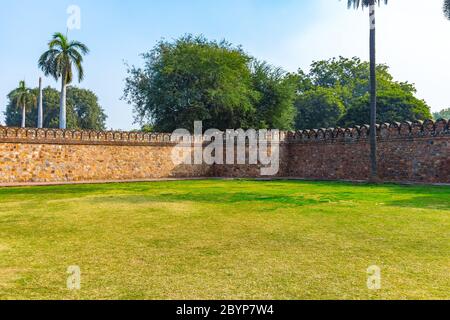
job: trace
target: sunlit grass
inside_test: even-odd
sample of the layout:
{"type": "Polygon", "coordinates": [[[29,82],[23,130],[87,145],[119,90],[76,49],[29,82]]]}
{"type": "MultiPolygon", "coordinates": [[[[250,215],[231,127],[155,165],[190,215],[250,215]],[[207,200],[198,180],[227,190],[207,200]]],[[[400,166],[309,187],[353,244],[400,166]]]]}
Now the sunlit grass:
{"type": "Polygon", "coordinates": [[[287,181],[262,182],[250,181],[183,181],[173,182],[21,188],[0,189],[0,299],[328,299],[450,299],[450,187],[352,185],[344,183],[322,183],[287,181]],[[70,291],[66,289],[67,268],[72,265],[79,265],[83,274],[81,291],[70,291]],[[382,268],[382,290],[368,291],[366,269],[373,264],[382,268]]]}

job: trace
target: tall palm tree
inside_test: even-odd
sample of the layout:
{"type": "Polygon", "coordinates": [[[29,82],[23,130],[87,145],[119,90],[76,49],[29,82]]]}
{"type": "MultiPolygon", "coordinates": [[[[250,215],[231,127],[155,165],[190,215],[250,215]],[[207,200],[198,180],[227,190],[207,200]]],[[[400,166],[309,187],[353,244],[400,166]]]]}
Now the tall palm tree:
{"type": "Polygon", "coordinates": [[[72,66],[74,66],[78,74],[78,81],[81,82],[84,77],[84,71],[82,66],[83,56],[89,53],[88,47],[82,43],[77,41],[69,41],[68,38],[61,33],[54,33],[52,40],[48,43],[49,49],[40,58],[38,64],[46,76],[52,76],[57,81],[61,78],[60,112],[60,128],[65,130],[67,126],[66,119],[66,86],[71,83],[73,79],[73,75],[72,66]]]}
{"type": "Polygon", "coordinates": [[[20,81],[19,83],[19,87],[13,91],[11,98],[17,107],[22,109],[22,118],[21,127],[25,129],[26,123],[26,110],[27,108],[36,104],[36,97],[26,85],[25,81],[20,81]]]}
{"type": "Polygon", "coordinates": [[[386,5],[389,0],[348,0],[348,8],[358,9],[360,7],[364,8],[369,7],[370,27],[370,112],[370,150],[370,161],[371,173],[370,180],[374,182],[379,181],[377,159],[377,140],[376,131],[377,109],[377,90],[376,67],[376,34],[375,11],[376,4],[380,5],[383,1],[386,5]]]}
{"type": "Polygon", "coordinates": [[[444,13],[446,17],[450,20],[450,0],[444,0],[444,13]]]}

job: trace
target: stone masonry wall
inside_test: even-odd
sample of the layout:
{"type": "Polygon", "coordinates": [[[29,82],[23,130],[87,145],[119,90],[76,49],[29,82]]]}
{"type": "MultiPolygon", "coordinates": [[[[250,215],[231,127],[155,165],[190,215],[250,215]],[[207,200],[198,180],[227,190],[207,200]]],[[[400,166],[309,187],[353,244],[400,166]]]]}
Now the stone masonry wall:
{"type": "MultiPolygon", "coordinates": [[[[67,131],[48,129],[24,129],[0,127],[0,184],[9,184],[29,182],[57,182],[139,180],[167,178],[220,177],[259,177],[259,166],[251,165],[174,165],[171,159],[171,154],[175,143],[171,142],[171,134],[152,134],[121,132],[67,131]]],[[[277,177],[291,177],[309,179],[350,180],[367,180],[369,173],[369,126],[362,126],[345,129],[324,129],[293,132],[283,132],[280,136],[280,171],[277,177]]],[[[430,121],[425,122],[384,124],[377,127],[379,146],[378,154],[380,177],[386,181],[433,183],[450,183],[450,133],[448,120],[441,120],[436,122],[430,121]]]]}
{"type": "Polygon", "coordinates": [[[32,129],[21,129],[0,127],[0,183],[49,182],[109,181],[118,180],[131,180],[169,178],[207,177],[212,175],[212,168],[206,165],[188,166],[184,165],[178,166],[173,164],[171,157],[173,145],[170,141],[170,135],[152,135],[136,133],[71,131],[32,129]]]}
{"type": "MultiPolygon", "coordinates": [[[[380,178],[385,181],[400,182],[441,183],[450,183],[450,133],[447,120],[441,120],[436,122],[430,121],[425,122],[384,124],[377,127],[378,143],[378,162],[380,178]]],[[[289,158],[289,176],[311,179],[344,180],[366,180],[369,175],[369,156],[370,152],[369,135],[370,126],[362,126],[349,129],[335,129],[309,130],[298,132],[290,137],[289,158]]]]}

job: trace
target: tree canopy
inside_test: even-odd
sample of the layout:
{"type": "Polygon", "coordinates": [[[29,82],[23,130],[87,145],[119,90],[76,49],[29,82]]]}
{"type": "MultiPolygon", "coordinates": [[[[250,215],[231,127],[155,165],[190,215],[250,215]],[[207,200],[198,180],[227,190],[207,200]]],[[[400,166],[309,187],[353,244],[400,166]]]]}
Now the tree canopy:
{"type": "MultiPolygon", "coordinates": [[[[285,130],[358,125],[367,124],[369,120],[370,63],[356,58],[346,58],[342,57],[313,62],[308,73],[301,70],[294,74],[286,73],[281,69],[255,59],[244,52],[241,47],[236,47],[224,41],[218,42],[188,35],[171,42],[163,41],[159,42],[152,51],[143,55],[144,63],[143,67],[129,66],[124,93],[124,99],[134,106],[135,121],[154,131],[169,132],[179,128],[192,128],[194,121],[204,121],[204,128],[230,129],[241,128],[260,128],[285,130]]],[[[381,64],[376,66],[376,73],[378,85],[379,109],[378,122],[411,121],[431,118],[430,109],[424,101],[415,97],[416,91],[414,84],[395,81],[389,71],[388,66],[381,64]]]]}
{"type": "Polygon", "coordinates": [[[450,108],[447,108],[435,113],[433,113],[433,118],[436,120],[444,119],[449,120],[450,118],[450,108]]]}
{"type": "Polygon", "coordinates": [[[295,84],[287,79],[282,71],[266,64],[257,62],[239,47],[235,47],[227,42],[210,41],[204,38],[187,35],[172,42],[160,41],[152,51],[143,55],[145,64],[142,68],[133,66],[129,68],[124,95],[124,99],[134,106],[135,120],[139,123],[149,123],[157,131],[172,131],[178,128],[192,128],[194,121],[204,121],[204,127],[222,129],[261,127],[289,129],[293,126],[295,111],[293,104],[295,93],[295,84]]]}
{"type": "MultiPolygon", "coordinates": [[[[343,108],[342,116],[336,117],[336,113],[326,114],[327,122],[330,126],[346,126],[359,125],[368,123],[370,111],[369,80],[370,71],[368,62],[362,61],[358,58],[338,58],[314,62],[311,66],[310,71],[307,75],[301,70],[297,73],[298,95],[296,106],[298,111],[297,128],[304,129],[300,126],[306,125],[310,127],[323,127],[321,119],[313,117],[306,122],[300,118],[310,110],[311,97],[320,96],[323,104],[331,104],[330,108],[336,110],[339,101],[343,108]],[[317,91],[318,87],[329,91],[317,91]]],[[[389,122],[423,120],[431,118],[430,109],[424,101],[415,97],[416,91],[414,84],[394,81],[387,65],[377,65],[376,71],[378,86],[378,111],[377,122],[389,122]]]]}
{"type": "Polygon", "coordinates": [[[10,93],[9,92],[8,97],[13,105],[18,109],[25,108],[29,108],[34,107],[32,106],[36,104],[36,95],[28,88],[27,87],[25,81],[20,81],[18,87],[10,93]]]}
{"type": "Polygon", "coordinates": [[[81,82],[84,77],[84,70],[82,65],[83,61],[83,56],[89,53],[88,47],[79,41],[69,41],[67,37],[61,33],[58,32],[53,35],[52,39],[48,44],[49,49],[40,56],[38,63],[39,67],[41,68],[46,76],[52,76],[56,81],[63,76],[64,84],[70,84],[73,79],[73,73],[72,66],[74,66],[78,75],[78,81],[81,82]]]}
{"type": "Polygon", "coordinates": [[[105,130],[105,124],[107,117],[103,109],[98,102],[98,98],[95,93],[90,90],[77,88],[78,87],[69,87],[67,94],[67,101],[68,105],[72,107],[76,122],[75,124],[77,128],[86,129],[101,130],[105,130]]]}
{"type": "Polygon", "coordinates": [[[314,88],[305,92],[298,97],[296,101],[296,105],[298,109],[297,121],[296,122],[296,127],[300,129],[310,129],[334,127],[336,124],[345,113],[345,108],[343,103],[334,90],[323,87],[314,87],[314,88]]]}
{"type": "Polygon", "coordinates": [[[294,77],[285,73],[282,69],[274,67],[264,62],[260,62],[256,61],[253,66],[252,73],[252,83],[253,87],[258,93],[258,98],[255,102],[255,114],[254,121],[249,121],[253,128],[277,129],[288,130],[294,127],[296,112],[294,105],[296,97],[296,82],[294,77]]]}
{"type": "MultiPolygon", "coordinates": [[[[107,117],[104,112],[103,108],[99,105],[97,96],[92,91],[75,87],[68,87],[67,96],[67,120],[69,129],[78,129],[101,130],[105,130],[105,122],[107,117]]],[[[44,117],[43,126],[46,128],[59,128],[59,113],[60,93],[51,87],[43,88],[43,99],[44,117]]],[[[5,113],[7,126],[12,126],[16,127],[20,125],[21,113],[15,106],[14,102],[10,97],[5,113]]],[[[37,109],[35,105],[27,110],[26,123],[27,127],[36,127],[37,119],[37,109]]],[[[36,88],[30,91],[37,97],[40,89],[36,88]]]]}
{"type": "MultiPolygon", "coordinates": [[[[386,123],[421,120],[430,119],[431,117],[429,108],[424,101],[417,99],[409,93],[397,88],[389,88],[389,89],[381,91],[377,94],[377,108],[378,112],[377,117],[377,123],[386,123]]],[[[352,106],[340,120],[338,123],[342,126],[346,127],[358,124],[365,124],[370,114],[369,105],[369,95],[367,94],[356,100],[352,106]]]]}

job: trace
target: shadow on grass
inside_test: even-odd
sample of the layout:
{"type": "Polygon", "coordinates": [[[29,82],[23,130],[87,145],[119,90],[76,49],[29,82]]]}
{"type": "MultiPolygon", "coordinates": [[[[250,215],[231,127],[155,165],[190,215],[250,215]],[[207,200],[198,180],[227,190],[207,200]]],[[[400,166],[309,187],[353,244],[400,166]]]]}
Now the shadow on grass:
{"type": "Polygon", "coordinates": [[[313,199],[301,196],[266,195],[259,193],[204,193],[175,193],[171,194],[167,193],[156,195],[133,195],[101,196],[88,200],[93,203],[110,202],[137,204],[142,204],[152,202],[164,202],[168,203],[185,202],[189,202],[215,204],[226,204],[255,203],[255,205],[264,204],[270,204],[287,205],[300,206],[313,205],[323,203],[328,203],[332,200],[328,198],[324,199],[313,199]]]}
{"type": "Polygon", "coordinates": [[[229,181],[217,180],[196,180],[194,181],[180,181],[110,184],[74,185],[38,187],[12,188],[0,188],[0,198],[16,200],[33,198],[46,199],[54,199],[77,196],[81,197],[94,195],[99,196],[88,200],[96,203],[104,201],[111,202],[139,203],[152,202],[179,202],[183,201],[231,204],[236,203],[275,204],[279,207],[284,205],[295,206],[304,206],[331,203],[338,203],[342,201],[365,201],[382,202],[387,206],[418,208],[426,208],[446,210],[450,210],[450,187],[424,186],[407,186],[391,184],[380,185],[360,184],[345,182],[319,182],[288,180],[265,181],[243,180],[233,180],[229,181]]]}
{"type": "MultiPolygon", "coordinates": [[[[230,182],[226,182],[224,187],[189,188],[189,192],[184,188],[168,190],[158,192],[151,194],[149,189],[142,189],[139,194],[122,194],[115,196],[94,198],[90,200],[94,202],[113,201],[129,203],[164,202],[190,202],[214,204],[225,204],[254,203],[256,207],[264,204],[273,206],[273,210],[285,206],[294,207],[311,206],[325,204],[339,204],[343,202],[351,202],[382,203],[386,206],[432,209],[450,210],[450,188],[442,187],[426,187],[390,185],[380,185],[372,186],[368,185],[338,184],[333,183],[331,192],[329,183],[307,183],[311,188],[304,189],[305,183],[296,183],[297,188],[292,188],[292,183],[288,189],[287,184],[267,185],[268,187],[257,190],[242,191],[235,185],[229,185],[230,182]],[[321,190],[321,186],[327,188],[321,190]],[[315,185],[319,188],[314,190],[315,185]],[[341,187],[335,188],[336,185],[341,187]]],[[[267,183],[258,181],[251,183],[263,184],[267,183]]]]}
{"type": "Polygon", "coordinates": [[[408,199],[396,200],[385,202],[385,204],[391,206],[407,208],[426,209],[446,210],[450,210],[450,193],[445,197],[447,198],[441,197],[437,197],[433,195],[412,197],[408,199]]]}

